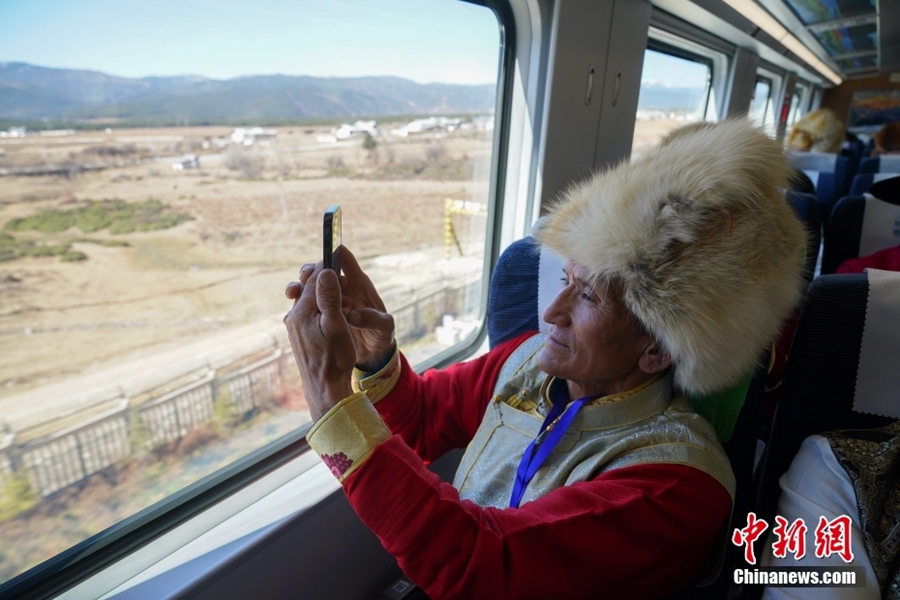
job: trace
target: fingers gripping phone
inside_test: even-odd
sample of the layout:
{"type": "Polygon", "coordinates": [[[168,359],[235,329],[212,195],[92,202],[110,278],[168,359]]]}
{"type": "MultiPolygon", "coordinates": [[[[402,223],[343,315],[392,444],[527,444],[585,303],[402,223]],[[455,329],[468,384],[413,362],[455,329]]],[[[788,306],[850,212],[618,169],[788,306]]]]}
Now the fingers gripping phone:
{"type": "Polygon", "coordinates": [[[335,271],[339,276],[341,272],[341,254],[340,252],[342,240],[341,227],[341,209],[340,205],[333,205],[324,212],[323,233],[324,245],[323,254],[324,266],[335,271]]]}

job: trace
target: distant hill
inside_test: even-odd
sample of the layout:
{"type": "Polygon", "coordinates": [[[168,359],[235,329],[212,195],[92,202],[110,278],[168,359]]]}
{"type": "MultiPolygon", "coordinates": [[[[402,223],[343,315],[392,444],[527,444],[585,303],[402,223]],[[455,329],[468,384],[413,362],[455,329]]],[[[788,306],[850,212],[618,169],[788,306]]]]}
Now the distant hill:
{"type": "Polygon", "coordinates": [[[639,104],[639,110],[677,110],[686,108],[697,109],[706,99],[706,88],[673,87],[649,84],[642,84],[640,89],[639,104]]]}
{"type": "Polygon", "coordinates": [[[335,117],[483,113],[493,110],[495,92],[494,85],[420,84],[396,77],[322,78],[305,76],[259,75],[222,80],[193,76],[130,78],[117,77],[94,71],[45,68],[24,63],[0,62],[0,118],[24,120],[52,120],[89,121],[95,119],[115,119],[132,122],[216,122],[246,119],[255,121],[335,117]]]}

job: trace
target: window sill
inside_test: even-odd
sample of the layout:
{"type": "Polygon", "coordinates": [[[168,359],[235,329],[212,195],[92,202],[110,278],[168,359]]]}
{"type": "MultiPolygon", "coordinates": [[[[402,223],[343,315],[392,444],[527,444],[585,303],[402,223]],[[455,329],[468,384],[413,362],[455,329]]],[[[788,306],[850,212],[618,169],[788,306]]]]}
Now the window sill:
{"type": "Polygon", "coordinates": [[[202,580],[211,572],[248,549],[276,529],[281,522],[308,509],[341,487],[314,452],[306,452],[122,559],[57,597],[67,600],[90,598],[124,600],[134,598],[148,598],[163,599],[176,597],[202,580]]]}

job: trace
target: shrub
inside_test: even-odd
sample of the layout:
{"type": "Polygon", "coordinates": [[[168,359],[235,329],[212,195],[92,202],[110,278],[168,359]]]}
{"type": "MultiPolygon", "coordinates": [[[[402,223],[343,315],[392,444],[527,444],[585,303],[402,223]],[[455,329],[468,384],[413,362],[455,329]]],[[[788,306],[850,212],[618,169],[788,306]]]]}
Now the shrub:
{"type": "Polygon", "coordinates": [[[73,262],[85,260],[88,258],[86,254],[78,251],[67,251],[62,253],[60,257],[62,262],[73,262]]]}
{"type": "Polygon", "coordinates": [[[5,224],[4,229],[14,231],[34,230],[44,233],[57,233],[66,230],[73,224],[70,216],[65,213],[70,211],[60,211],[53,209],[42,209],[38,213],[26,217],[16,218],[12,219],[5,224]]]}
{"type": "Polygon", "coordinates": [[[229,170],[239,171],[246,179],[256,179],[260,177],[263,169],[263,163],[262,159],[258,154],[249,152],[241,146],[231,146],[228,151],[225,157],[225,165],[229,170]]]}
{"type": "Polygon", "coordinates": [[[442,160],[446,155],[446,151],[443,145],[439,143],[439,145],[430,147],[426,149],[425,154],[426,160],[429,162],[436,162],[442,160]]]}
{"type": "Polygon", "coordinates": [[[150,434],[146,424],[140,413],[136,408],[132,408],[128,413],[128,439],[132,454],[136,457],[140,459],[144,458],[150,450],[150,434]]]}
{"type": "Polygon", "coordinates": [[[7,261],[25,257],[45,257],[60,256],[64,261],[83,260],[88,257],[82,253],[70,251],[70,243],[58,244],[38,244],[29,240],[19,240],[8,234],[0,234],[0,261],[7,261]]]}
{"type": "Polygon", "coordinates": [[[217,391],[213,407],[213,423],[219,431],[227,430],[235,423],[236,419],[234,413],[233,405],[230,393],[226,387],[222,386],[217,391]]]}
{"type": "Polygon", "coordinates": [[[19,514],[28,510],[37,504],[39,498],[32,488],[30,482],[25,474],[19,473],[5,474],[0,481],[0,521],[7,520],[19,514]]]}
{"type": "Polygon", "coordinates": [[[164,229],[173,227],[192,218],[189,214],[168,212],[167,206],[157,200],[151,199],[143,202],[131,203],[120,200],[88,201],[86,205],[69,209],[43,209],[27,217],[11,219],[4,226],[4,230],[17,231],[33,230],[45,233],[54,233],[64,231],[74,226],[86,233],[90,233],[105,229],[114,234],[164,229]]]}

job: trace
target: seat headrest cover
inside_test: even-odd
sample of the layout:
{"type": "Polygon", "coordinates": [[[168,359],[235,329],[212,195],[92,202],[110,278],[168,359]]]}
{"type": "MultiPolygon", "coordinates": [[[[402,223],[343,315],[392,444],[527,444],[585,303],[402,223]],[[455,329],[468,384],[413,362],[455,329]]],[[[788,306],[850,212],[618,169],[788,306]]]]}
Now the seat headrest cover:
{"type": "Polygon", "coordinates": [[[900,176],[900,173],[890,172],[879,172],[881,173],[872,174],[872,183],[876,183],[890,179],[900,176]]]}
{"type": "Polygon", "coordinates": [[[818,182],[821,172],[813,170],[804,170],[803,172],[809,177],[813,184],[814,188],[818,188],[818,182]]]}
{"type": "Polygon", "coordinates": [[[853,409],[858,412],[875,414],[900,419],[900,371],[897,367],[897,358],[900,345],[900,273],[873,269],[867,269],[869,287],[864,325],[857,371],[853,409]]]}
{"type": "Polygon", "coordinates": [[[865,208],[860,236],[858,256],[867,256],[875,252],[900,244],[900,206],[883,201],[870,194],[865,194],[865,208]]]}
{"type": "Polygon", "coordinates": [[[539,241],[589,271],[596,280],[618,278],[623,284],[625,304],[672,356],[677,386],[692,394],[712,393],[735,385],[752,370],[762,351],[770,346],[782,321],[799,300],[802,283],[802,256],[807,234],[782,195],[792,173],[780,145],[745,120],[731,120],[687,134],[632,161],[600,173],[566,190],[535,234],[539,241]]]}
{"type": "Polygon", "coordinates": [[[801,170],[811,170],[829,172],[834,172],[837,167],[839,154],[833,153],[809,152],[796,151],[792,150],[787,154],[788,162],[794,167],[801,170]]]}
{"type": "Polygon", "coordinates": [[[542,318],[544,311],[560,291],[561,285],[560,281],[565,263],[565,259],[545,246],[542,246],[540,250],[538,284],[538,319],[540,331],[544,332],[548,331],[548,323],[542,318]]]}
{"type": "Polygon", "coordinates": [[[900,170],[900,155],[894,154],[892,155],[880,155],[880,166],[879,170],[883,172],[886,171],[895,171],[900,170]]]}

